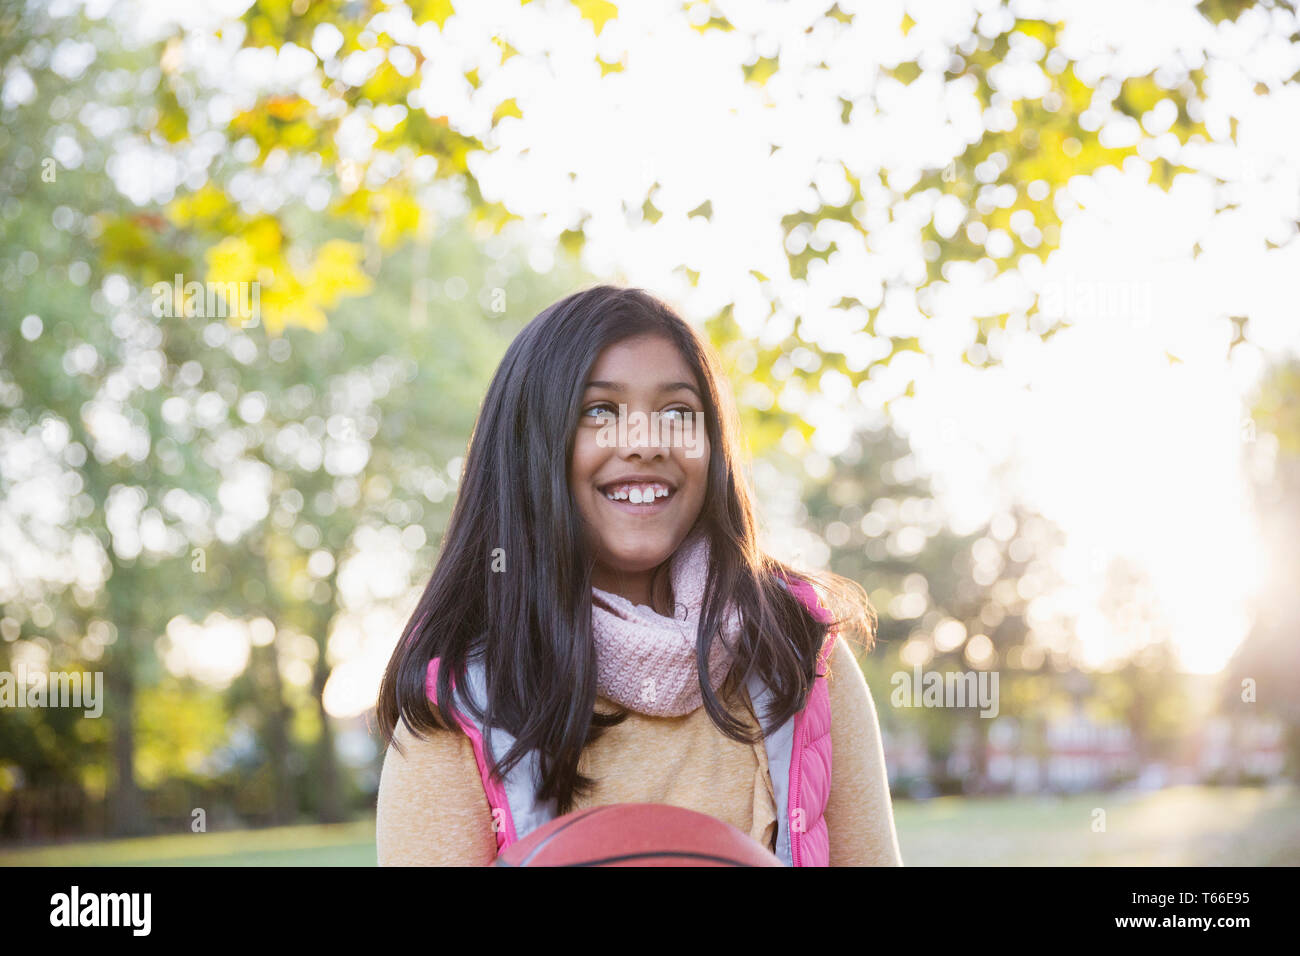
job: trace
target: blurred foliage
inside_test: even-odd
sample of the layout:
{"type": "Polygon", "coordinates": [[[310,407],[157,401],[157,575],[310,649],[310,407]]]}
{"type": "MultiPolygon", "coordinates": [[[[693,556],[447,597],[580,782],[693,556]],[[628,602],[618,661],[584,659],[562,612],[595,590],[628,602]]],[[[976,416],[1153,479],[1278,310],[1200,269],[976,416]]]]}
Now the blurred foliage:
{"type": "MultiPolygon", "coordinates": [[[[0,667],[24,655],[57,670],[104,670],[111,704],[98,722],[64,710],[7,714],[0,742],[0,794],[71,782],[91,799],[110,794],[109,830],[139,833],[152,819],[186,827],[190,808],[210,804],[262,822],[287,822],[304,813],[336,820],[373,800],[374,769],[340,767],[335,725],[323,703],[336,662],[330,639],[350,613],[341,578],[350,560],[380,546],[415,554],[410,580],[428,575],[455,493],[457,471],[488,377],[524,320],[589,278],[578,267],[589,219],[568,224],[549,269],[512,239],[519,214],[485,195],[473,171],[475,154],[492,150],[496,130],[528,117],[528,102],[509,91],[486,105],[493,136],[478,136],[419,106],[426,61],[419,47],[394,40],[378,0],[259,0],[221,30],[248,48],[311,51],[319,27],[335,27],[340,41],[294,89],[270,89],[223,115],[179,32],[145,49],[126,49],[106,21],[54,16],[39,5],[0,5],[0,55],[9,96],[0,108],[0,431],[7,453],[0,488],[15,522],[9,547],[27,576],[4,595],[0,667]],[[203,623],[217,613],[242,622],[265,617],[274,632],[225,687],[165,667],[159,643],[177,617],[203,623]],[[164,202],[136,205],[114,183],[113,164],[143,155],[188,170],[194,144],[217,139],[209,160],[164,202]],[[208,315],[184,288],[198,277],[210,284],[258,284],[258,315],[208,315]],[[309,177],[320,193],[254,203],[248,183],[276,184],[309,177]],[[83,71],[55,70],[51,53],[63,43],[91,43],[95,56],[83,71]],[[23,488],[54,483],[70,510],[54,517],[28,505],[23,488]],[[364,76],[343,76],[343,61],[382,52],[364,76]],[[341,149],[349,125],[365,131],[366,150],[341,149]],[[77,578],[41,559],[78,556],[77,578]],[[244,510],[265,488],[266,513],[244,510]]],[[[914,289],[920,309],[956,263],[981,262],[1006,271],[1023,255],[1048,257],[1061,240],[1057,196],[1073,180],[1141,154],[1141,146],[1103,147],[1099,121],[1112,111],[1142,122],[1167,99],[1175,109],[1169,131],[1180,144],[1209,137],[1200,117],[1204,69],[1088,84],[1057,44],[1062,23],[1014,17],[1005,25],[989,10],[939,65],[943,82],[969,84],[988,123],[957,155],[908,182],[844,170],[850,195],[784,216],[788,276],[754,275],[770,308],[797,316],[784,335],[745,335],[728,305],[704,324],[737,390],[750,451],[806,483],[804,524],[828,546],[832,568],[863,584],[881,613],[881,651],[864,662],[874,686],[885,686],[905,642],[932,643],[936,626],[956,621],[1017,672],[1005,691],[1009,714],[1045,714],[1063,699],[1061,669],[1030,654],[1022,581],[1043,572],[1054,538],[1034,515],[1013,514],[1010,526],[956,536],[934,522],[931,490],[881,466],[906,459],[906,442],[888,431],[864,435],[819,478],[807,475],[800,446],[816,429],[790,396],[816,392],[830,371],[858,387],[904,352],[923,354],[920,338],[876,328],[880,303],[847,295],[836,307],[845,325],[884,346],[862,367],[820,341],[779,290],[791,280],[810,284],[843,242],[870,248],[895,222],[867,205],[950,196],[965,214],[947,235],[930,218],[920,228],[925,274],[887,277],[887,286],[914,289]],[[1014,55],[1042,65],[1050,87],[1042,96],[1012,101],[999,87],[999,65],[1014,55]],[[909,617],[899,599],[924,587],[924,611],[909,617]],[[974,578],[975,564],[997,566],[993,578],[974,578]]],[[[1108,700],[1161,748],[1180,709],[1177,692],[1137,671],[1111,678],[1108,700]]],[[[1263,398],[1257,416],[1294,452],[1294,376],[1263,398]]],[[[791,58],[757,48],[741,70],[748,89],[769,93],[791,58]]],[[[500,59],[464,71],[468,88],[482,93],[519,53],[504,36],[491,37],[500,59]]],[[[916,714],[937,760],[949,755],[955,732],[950,714],[916,714]]],[[[569,12],[600,38],[619,10],[604,0],[574,0],[569,12]]],[[[428,0],[408,5],[415,22],[441,31],[456,14],[457,3],[428,0]]],[[[696,31],[744,34],[708,3],[683,5],[696,31]]],[[[881,69],[880,88],[919,82],[935,65],[904,61],[881,69]]],[[[1210,22],[1235,19],[1249,3],[1223,1],[1198,6],[1210,22]]],[[[633,206],[652,227],[661,220],[656,183],[633,206]]],[[[1165,189],[1185,166],[1155,158],[1149,175],[1165,189]]],[[[853,16],[835,4],[811,28],[845,28],[853,16]]],[[[875,105],[865,96],[839,102],[842,124],[875,105]]],[[[966,640],[932,658],[941,667],[965,661],[966,640]]],[[[971,347],[1009,316],[985,317],[971,347]]],[[[19,830],[0,799],[0,835],[19,830]]],[[[707,196],[689,215],[712,219],[715,203],[707,196]]],[[[602,78],[626,67],[597,59],[602,78]]],[[[903,33],[929,25],[906,16],[903,33]]]]}
{"type": "Polygon", "coordinates": [[[1258,429],[1277,437],[1280,451],[1291,459],[1300,459],[1300,364],[1292,363],[1277,367],[1267,379],[1257,402],[1252,418],[1258,429]]]}
{"type": "MultiPolygon", "coordinates": [[[[418,45],[396,39],[380,2],[257,0],[240,17],[244,47],[311,50],[319,26],[337,29],[338,49],[319,59],[311,80],[291,92],[267,91],[256,105],[235,115],[223,132],[229,142],[250,141],[257,151],[247,168],[262,170],[297,156],[312,160],[331,183],[327,217],[343,228],[360,229],[373,248],[364,256],[341,238],[329,238],[317,249],[282,222],[289,213],[247,215],[223,193],[245,165],[227,158],[192,196],[181,195],[164,211],[170,228],[151,229],[131,215],[107,228],[115,261],[132,260],[146,276],[169,275],[173,247],[188,244],[215,282],[256,274],[264,278],[263,307],[268,333],[296,323],[317,331],[341,296],[367,294],[366,260],[426,231],[430,212],[420,197],[422,163],[436,162],[436,177],[460,183],[469,202],[469,219],[495,232],[518,217],[499,203],[485,201],[468,158],[493,146],[418,107],[425,55],[418,45]],[[339,130],[359,119],[374,140],[363,158],[340,156],[339,130]],[[365,75],[342,71],[342,64],[376,53],[365,75]],[[291,234],[299,248],[286,249],[291,234]]],[[[1025,254],[1045,259],[1060,243],[1061,191],[1074,179],[1138,156],[1157,137],[1150,132],[1153,109],[1172,104],[1174,117],[1162,134],[1184,144],[1211,139],[1200,117],[1206,75],[1203,67],[1086,82],[1058,42],[1064,22],[1018,17],[993,9],[977,14],[940,73],[943,83],[973,92],[986,121],[980,134],[944,165],[923,170],[914,183],[899,183],[878,170],[867,183],[844,169],[851,190],[844,202],[821,202],[783,218],[790,278],[811,283],[817,262],[825,262],[848,240],[870,249],[875,241],[867,210],[881,189],[898,204],[921,197],[952,196],[965,212],[955,229],[941,234],[933,217],[920,228],[927,275],[886,277],[886,286],[914,287],[921,317],[954,264],[979,261],[1007,271],[1025,254]],[[1038,66],[1049,86],[1041,95],[1013,100],[999,71],[1010,61],[1038,66]],[[1111,115],[1139,121],[1139,142],[1124,147],[1102,145],[1101,129],[1111,115]]],[[[819,375],[834,369],[858,387],[902,352],[921,352],[916,335],[882,335],[875,326],[882,304],[847,296],[839,305],[845,327],[889,344],[861,367],[806,332],[802,321],[746,361],[746,376],[780,392],[779,358],[811,350],[816,361],[789,365],[787,378],[815,392],[819,375]]],[[[185,128],[185,115],[202,103],[178,53],[169,57],[178,35],[160,53],[163,75],[156,94],[157,133],[185,128]]],[[[757,455],[790,429],[809,435],[813,426],[775,406],[746,412],[757,455]]],[[[984,347],[993,329],[1006,329],[1009,314],[980,316],[964,361],[978,366],[997,362],[984,347]]],[[[685,3],[683,7],[696,30],[739,32],[708,3],[685,3]]],[[[609,2],[577,0],[571,4],[598,37],[619,9],[609,2]]],[[[456,12],[454,3],[431,1],[411,7],[413,22],[443,29],[456,12]]],[[[780,52],[751,59],[743,68],[746,81],[761,87],[782,70],[780,52]]],[[[932,66],[906,60],[880,70],[877,86],[912,83],[932,66]]],[[[502,59],[464,72],[475,91],[516,53],[503,36],[493,36],[502,59]]],[[[714,344],[749,349],[725,308],[710,323],[714,344]]],[[[1150,179],[1166,189],[1187,166],[1166,160],[1161,149],[1150,162],[1150,179]]],[[[1212,22],[1236,18],[1250,2],[1203,3],[1198,9],[1212,22]]],[[[491,107],[492,127],[525,114],[516,96],[505,95],[491,107]]],[[[835,4],[806,29],[849,28],[854,18],[835,4]]],[[[905,14],[900,30],[929,29],[928,16],[948,17],[939,9],[905,14]]],[[[584,223],[561,234],[561,247],[576,256],[585,244],[584,223]]],[[[794,308],[772,282],[759,279],[774,312],[794,308]]],[[[842,122],[850,125],[855,109],[872,109],[874,93],[843,102],[842,122]]],[[[658,221],[652,184],[641,209],[648,224],[658,221]]],[[[708,200],[689,215],[713,216],[708,200]]],[[[1059,327],[1053,320],[1041,332],[1048,337],[1059,327]]]]}
{"type": "MultiPolygon", "coordinates": [[[[17,31],[36,90],[31,101],[7,110],[0,134],[1,358],[0,434],[7,448],[21,439],[57,474],[71,508],[53,539],[47,515],[17,511],[21,532],[5,552],[67,559],[75,541],[91,559],[90,587],[71,587],[46,569],[4,602],[0,667],[18,650],[59,670],[104,670],[108,705],[101,721],[60,710],[6,717],[0,752],[5,787],[37,788],[76,779],[91,799],[110,793],[110,829],[139,833],[161,801],[174,811],[179,780],[221,802],[240,792],[249,818],[289,821],[303,811],[336,820],[374,797],[339,767],[322,700],[333,666],[328,643],[341,606],[336,577],[368,533],[422,527],[416,575],[426,574],[452,503],[457,475],[447,468],[463,451],[486,383],[519,324],[583,278],[563,259],[546,277],[523,268],[525,253],[505,241],[484,245],[482,217],[438,219],[394,184],[344,198],[322,214],[302,207],[248,215],[231,199],[220,173],[160,208],[135,208],[105,175],[117,141],[94,136],[85,125],[100,111],[124,108],[163,129],[186,127],[166,117],[190,96],[163,95],[150,112],[131,109],[139,88],[182,89],[176,77],[155,65],[167,50],[119,50],[94,26],[29,10],[17,31]],[[169,674],[158,655],[160,637],[179,614],[200,623],[214,613],[245,620],[268,617],[277,629],[272,649],[255,647],[249,665],[224,692],[169,674]],[[261,284],[260,321],[206,314],[172,280],[176,277],[261,284]],[[90,35],[98,44],[96,61],[73,81],[49,69],[48,51],[63,39],[90,35]],[[251,473],[269,476],[271,513],[247,526],[230,483],[251,473]],[[80,162],[44,182],[41,161],[68,134],[81,145],[80,162]],[[145,541],[114,520],[124,496],[132,501],[145,541]],[[333,556],[328,573],[308,559],[321,551],[333,556]]],[[[417,125],[457,172],[465,157],[444,124],[417,125]]],[[[30,474],[0,473],[0,492],[12,503],[30,474]]]]}

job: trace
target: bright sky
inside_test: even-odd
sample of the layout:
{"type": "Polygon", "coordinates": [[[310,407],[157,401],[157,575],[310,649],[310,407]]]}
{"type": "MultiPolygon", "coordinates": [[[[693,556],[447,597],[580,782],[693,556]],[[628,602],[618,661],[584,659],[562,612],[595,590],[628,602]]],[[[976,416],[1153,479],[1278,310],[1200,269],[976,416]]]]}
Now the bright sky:
{"type": "MultiPolygon", "coordinates": [[[[478,0],[460,5],[444,31],[412,25],[398,7],[384,27],[428,56],[420,105],[493,146],[473,167],[486,193],[526,217],[533,269],[549,267],[553,237],[587,217],[587,264],[596,274],[650,288],[700,319],[729,303],[750,335],[783,338],[800,314],[819,345],[864,366],[881,345],[828,312],[845,295],[882,309],[876,327],[884,334],[921,336],[926,356],[905,355],[855,393],[830,377],[808,407],[824,456],[844,447],[842,406],[866,420],[916,376],[916,397],[891,406],[891,421],[912,440],[917,467],[932,476],[953,527],[968,533],[1018,499],[1062,528],[1067,542],[1055,568],[1064,586],[1033,601],[1045,638],[1056,614],[1078,614],[1087,663],[1097,665],[1132,648],[1136,629],[1098,613],[1108,566],[1122,561],[1147,577],[1144,611],[1152,629],[1170,634],[1188,670],[1219,670],[1246,633],[1248,603],[1262,573],[1246,475],[1270,450],[1242,434],[1250,395],[1267,358],[1300,352],[1295,306],[1300,245],[1291,240],[1300,211],[1300,88],[1278,86],[1300,68],[1300,51],[1285,38],[1296,28],[1255,9],[1216,30],[1196,12],[1194,1],[1021,3],[1021,14],[1067,20],[1062,44],[1087,79],[1201,65],[1206,43],[1215,54],[1203,120],[1217,137],[1236,116],[1239,147],[1190,149],[1180,159],[1233,180],[1223,189],[1201,174],[1181,176],[1168,193],[1146,183],[1149,159],[1180,156],[1163,107],[1144,118],[1143,158],[1072,185],[1058,200],[1067,216],[1059,251],[1044,270],[1031,260],[991,280],[975,268],[957,271],[930,303],[927,323],[905,285],[922,273],[919,225],[952,214],[929,197],[897,202],[920,168],[944,164],[1006,110],[981,116],[969,91],[928,72],[908,85],[875,80],[876,66],[910,59],[942,67],[949,43],[967,36],[973,10],[991,32],[1007,14],[994,2],[840,2],[855,20],[803,29],[826,7],[825,1],[715,4],[741,30],[759,30],[758,53],[781,55],[781,70],[762,88],[743,83],[740,65],[756,53],[742,32],[697,31],[666,1],[626,3],[597,39],[568,3],[478,0]],[[798,242],[837,241],[840,251],[807,282],[789,279],[779,222],[784,214],[847,195],[841,164],[865,182],[870,248],[828,223],[798,242]],[[990,345],[1002,367],[978,372],[960,363],[977,315],[1023,310],[1034,294],[1076,326],[1044,342],[1020,319],[990,345]],[[1225,360],[1230,315],[1250,315],[1250,342],[1225,360]],[[492,108],[513,95],[525,115],[490,128],[492,108]],[[638,221],[641,204],[656,181],[657,224],[638,221]],[[839,97],[863,104],[843,126],[839,97]],[[500,68],[498,37],[520,52],[500,68]],[[601,79],[595,57],[625,68],[601,79]],[[462,74],[476,66],[484,83],[473,91],[462,74]],[[708,199],[711,220],[685,214],[708,199]],[[683,265],[701,274],[694,287],[676,270],[683,265]],[[899,28],[905,10],[917,24],[905,37],[899,28]],[[765,292],[749,270],[773,277],[765,292]],[[781,304],[769,320],[769,293],[781,304]]],[[[142,39],[166,35],[180,16],[189,33],[183,54],[221,94],[209,109],[215,126],[269,85],[291,90],[317,63],[307,50],[239,51],[237,30],[219,41],[203,31],[219,7],[144,0],[112,7],[113,19],[142,39]]],[[[330,646],[342,662],[328,693],[330,710],[343,717],[367,707],[403,619],[372,576],[354,567],[345,575],[347,614],[330,646]]],[[[187,157],[164,158],[143,142],[125,144],[114,176],[138,202],[168,199],[180,181],[200,177],[219,149],[199,125],[187,157]]],[[[290,194],[320,202],[321,182],[287,165],[238,185],[246,207],[272,206],[290,194]]],[[[1010,55],[998,79],[1010,95],[1039,95],[1045,76],[1028,48],[1010,55]]],[[[1106,142],[1132,142],[1141,131],[1131,119],[1097,113],[1106,142]]],[[[359,116],[339,146],[364,156],[370,132],[359,116]]],[[[360,56],[331,68],[363,76],[375,63],[360,56]]],[[[323,27],[312,42],[328,58],[338,39],[323,27]]],[[[375,542],[387,563],[404,550],[398,541],[375,542]]]]}

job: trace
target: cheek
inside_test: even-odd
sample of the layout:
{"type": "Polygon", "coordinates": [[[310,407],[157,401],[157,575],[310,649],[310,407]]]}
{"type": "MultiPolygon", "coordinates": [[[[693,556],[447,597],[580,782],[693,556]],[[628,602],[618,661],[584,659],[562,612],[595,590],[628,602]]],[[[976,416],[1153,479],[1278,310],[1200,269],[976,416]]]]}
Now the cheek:
{"type": "Polygon", "coordinates": [[[569,469],[569,486],[571,496],[584,520],[588,522],[599,517],[598,509],[592,499],[594,479],[604,465],[607,450],[597,444],[594,437],[580,430],[576,438],[569,469]]]}
{"type": "Polygon", "coordinates": [[[682,470],[687,477],[690,485],[692,500],[702,501],[707,487],[710,457],[708,445],[703,447],[702,454],[697,457],[684,457],[681,461],[682,470]]]}
{"type": "Polygon", "coordinates": [[[600,463],[600,449],[592,438],[580,431],[575,439],[574,448],[569,470],[570,482],[575,485],[592,480],[600,463]]]}

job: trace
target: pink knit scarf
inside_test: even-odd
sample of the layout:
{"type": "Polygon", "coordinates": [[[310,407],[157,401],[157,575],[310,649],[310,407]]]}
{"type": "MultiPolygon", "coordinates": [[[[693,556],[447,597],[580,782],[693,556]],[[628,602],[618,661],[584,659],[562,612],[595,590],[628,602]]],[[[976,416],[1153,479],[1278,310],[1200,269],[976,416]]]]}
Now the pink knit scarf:
{"type": "MultiPolygon", "coordinates": [[[[710,542],[699,530],[686,538],[670,558],[670,576],[677,617],[665,617],[646,605],[636,605],[622,596],[593,587],[592,621],[596,652],[599,693],[628,709],[652,716],[680,716],[691,712],[702,705],[703,694],[696,663],[696,637],[702,608],[710,542]]],[[[709,661],[709,679],[715,693],[726,677],[740,631],[740,617],[733,605],[724,610],[721,638],[713,641],[709,661]]]]}

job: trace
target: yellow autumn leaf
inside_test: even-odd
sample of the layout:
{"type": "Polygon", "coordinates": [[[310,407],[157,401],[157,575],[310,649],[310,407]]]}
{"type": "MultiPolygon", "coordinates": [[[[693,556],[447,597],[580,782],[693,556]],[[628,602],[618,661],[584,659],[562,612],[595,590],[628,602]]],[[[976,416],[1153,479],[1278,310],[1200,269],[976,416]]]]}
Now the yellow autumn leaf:
{"type": "MultiPolygon", "coordinates": [[[[263,257],[256,256],[252,245],[243,237],[229,237],[211,251],[209,281],[236,281],[257,279],[258,285],[258,311],[261,323],[268,335],[279,336],[287,326],[294,325],[318,332],[327,326],[326,311],[346,296],[363,295],[371,290],[372,281],[361,268],[362,248],[359,244],[343,240],[331,240],[322,244],[308,267],[301,272],[292,268],[278,251],[263,257]]],[[[241,316],[231,318],[236,324],[244,322],[241,316]]]]}
{"type": "Polygon", "coordinates": [[[250,244],[240,237],[230,236],[207,251],[208,281],[219,283],[252,281],[257,278],[258,266],[256,254],[250,244]]]}
{"type": "Polygon", "coordinates": [[[306,115],[311,109],[310,103],[302,97],[295,95],[287,95],[283,96],[272,96],[265,99],[262,104],[262,109],[269,115],[278,120],[287,122],[299,119],[306,115]]]}
{"type": "Polygon", "coordinates": [[[263,297],[261,312],[262,322],[268,334],[279,336],[288,325],[298,325],[316,333],[322,331],[327,324],[326,317],[321,308],[313,303],[301,300],[295,300],[286,296],[275,295],[263,297]]]}
{"type": "Polygon", "coordinates": [[[492,123],[494,126],[502,119],[507,117],[522,118],[522,113],[515,98],[511,98],[501,102],[496,108],[492,115],[492,123]]]}
{"type": "Polygon", "coordinates": [[[378,238],[381,248],[390,249],[406,238],[418,232],[423,214],[419,204],[414,200],[408,191],[394,188],[385,188],[382,193],[382,226],[378,238]]]}
{"type": "Polygon", "coordinates": [[[606,22],[617,17],[618,10],[615,4],[606,0],[572,0],[581,17],[592,23],[595,32],[598,36],[606,22]]]}
{"type": "Polygon", "coordinates": [[[1056,27],[1054,23],[1038,20],[1027,19],[1017,21],[1015,31],[1040,41],[1048,50],[1056,46],[1056,27]]]}
{"type": "Polygon", "coordinates": [[[1135,116],[1139,117],[1152,109],[1158,101],[1167,96],[1167,91],[1156,83],[1152,76],[1139,76],[1126,79],[1121,86],[1121,100],[1127,103],[1135,116]]]}
{"type": "Polygon", "coordinates": [[[251,223],[243,232],[243,236],[259,257],[268,260],[278,255],[282,249],[284,238],[279,224],[273,217],[265,216],[251,223]]]}
{"type": "Polygon", "coordinates": [[[417,15],[416,19],[420,22],[431,20],[441,29],[445,26],[446,20],[455,12],[452,3],[447,0],[430,0],[416,9],[417,15]]]}
{"type": "Polygon", "coordinates": [[[336,304],[339,298],[349,295],[360,295],[370,291],[372,282],[359,265],[363,252],[359,244],[342,240],[330,240],[320,247],[304,283],[309,298],[327,308],[336,304]]]}
{"type": "Polygon", "coordinates": [[[166,214],[173,223],[181,227],[210,222],[231,206],[225,193],[216,187],[211,182],[207,182],[198,190],[188,195],[175,199],[166,206],[166,214]]]}

